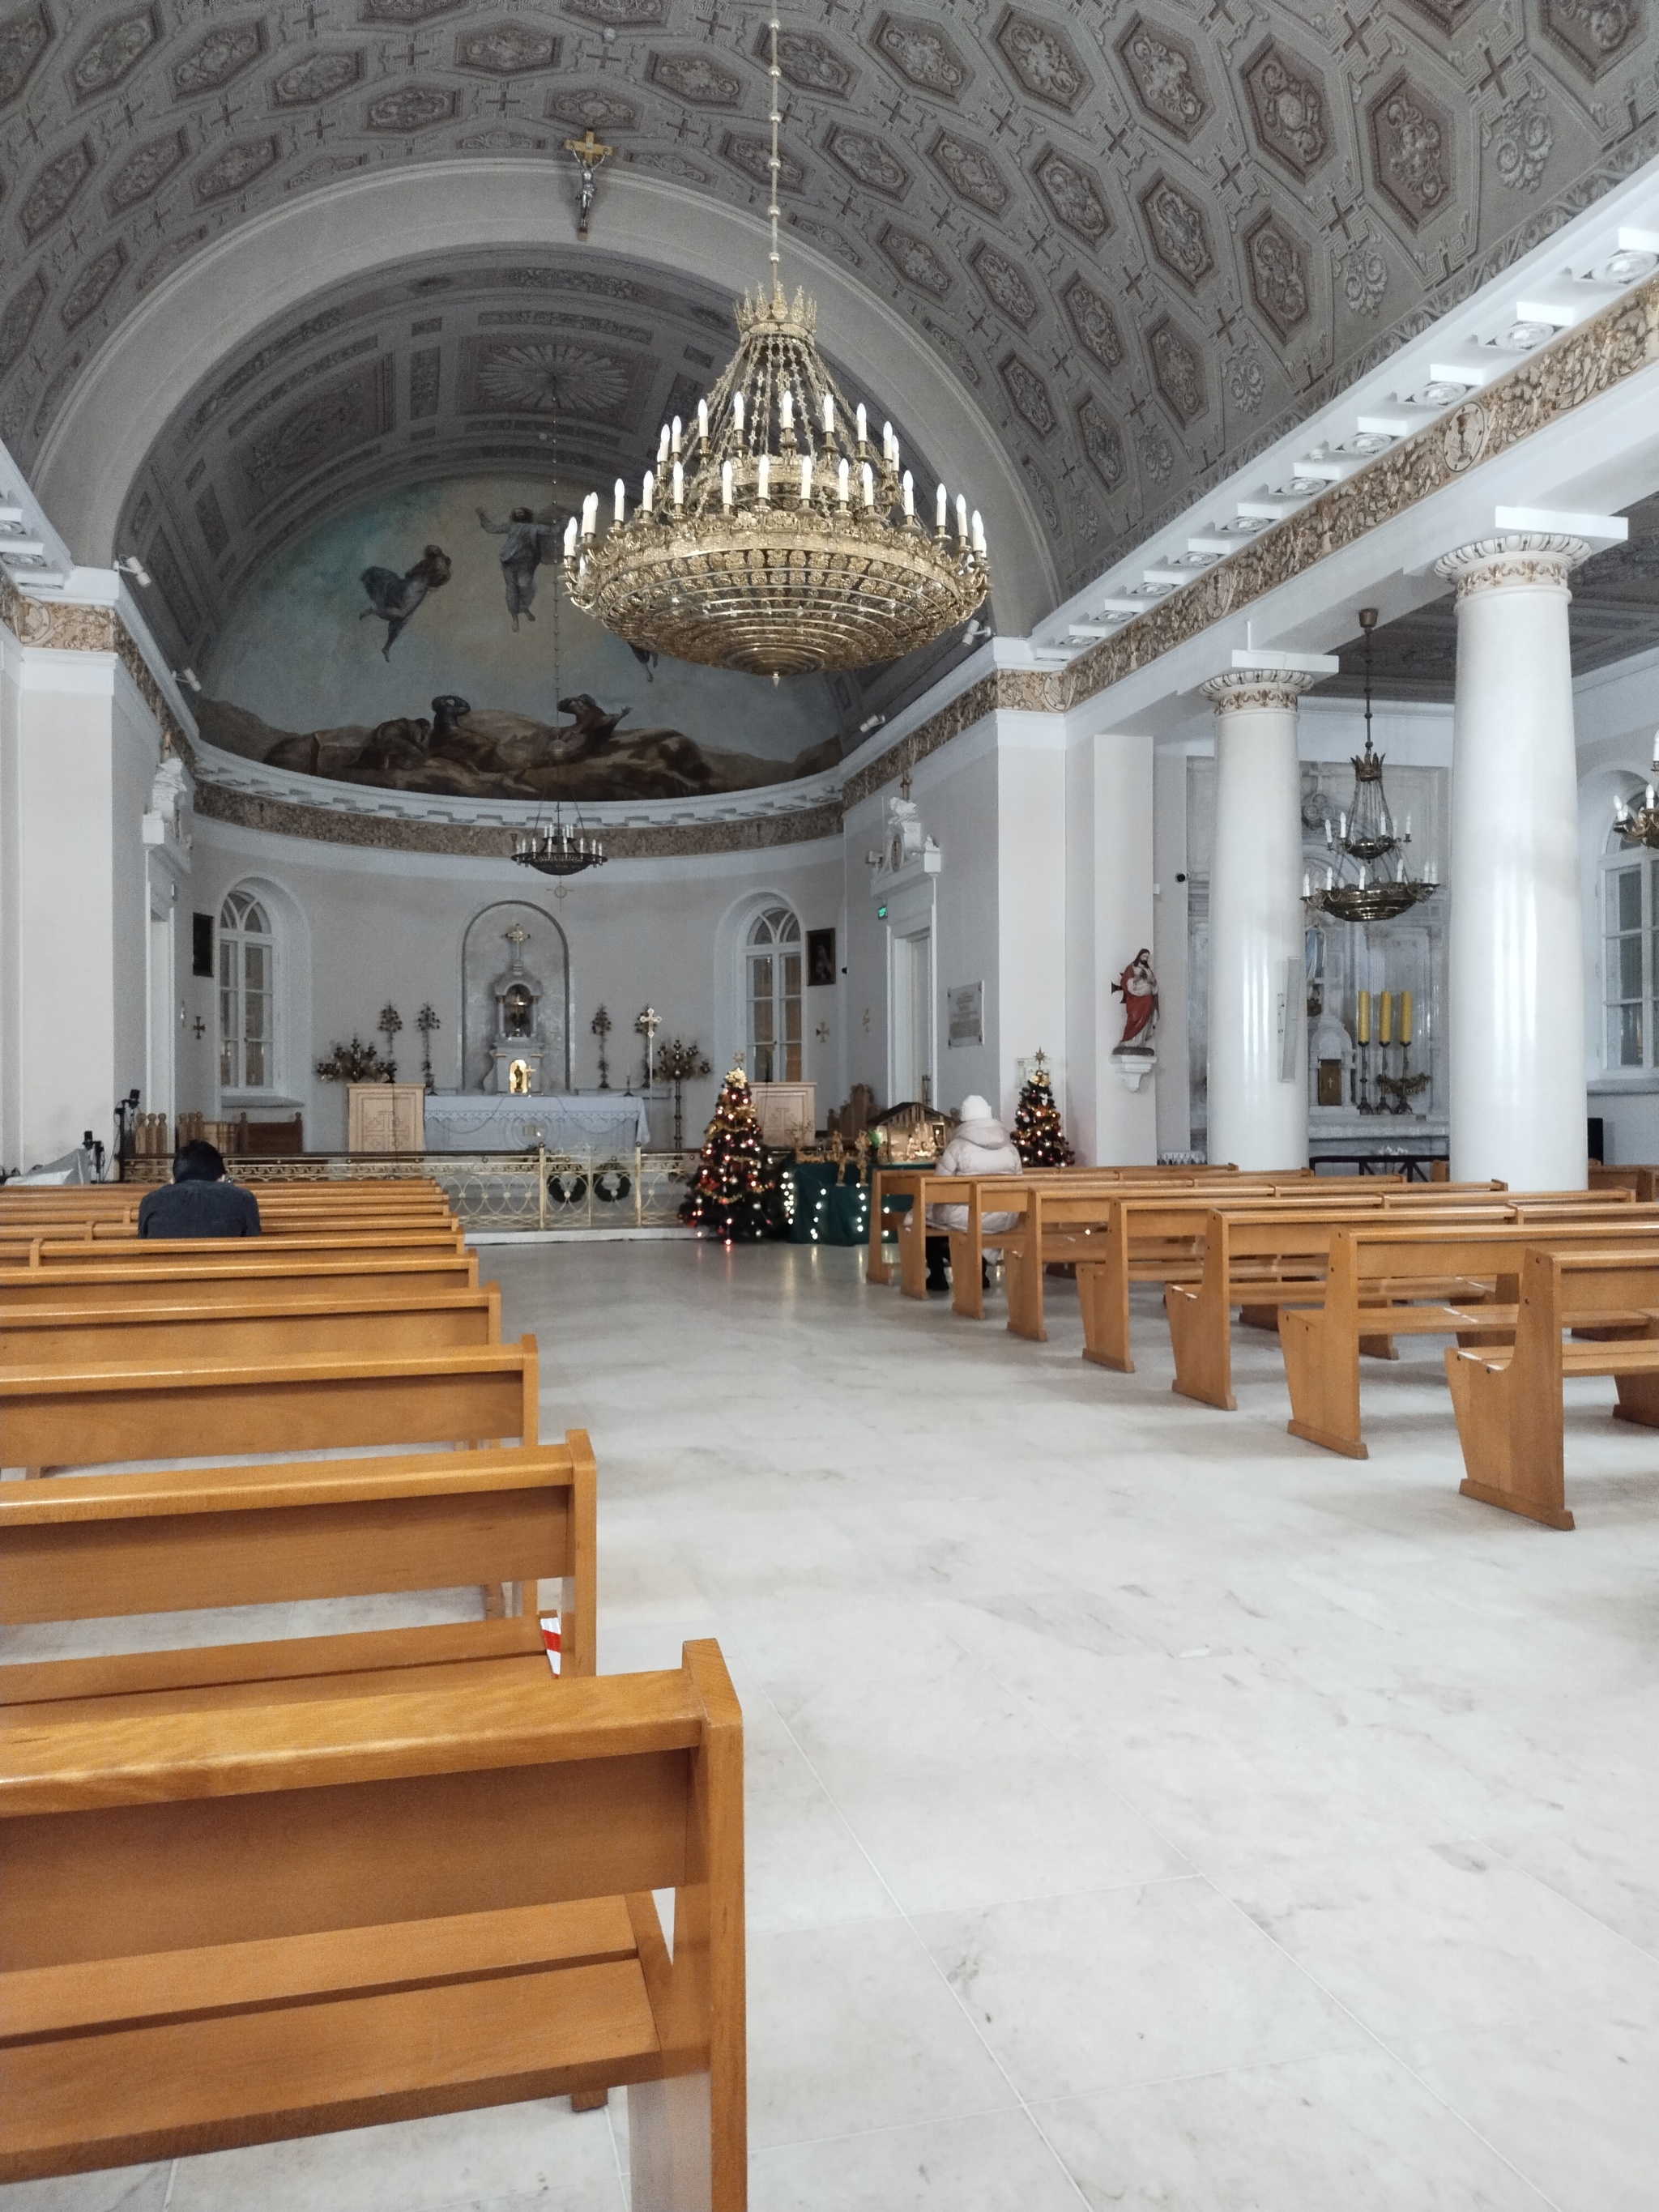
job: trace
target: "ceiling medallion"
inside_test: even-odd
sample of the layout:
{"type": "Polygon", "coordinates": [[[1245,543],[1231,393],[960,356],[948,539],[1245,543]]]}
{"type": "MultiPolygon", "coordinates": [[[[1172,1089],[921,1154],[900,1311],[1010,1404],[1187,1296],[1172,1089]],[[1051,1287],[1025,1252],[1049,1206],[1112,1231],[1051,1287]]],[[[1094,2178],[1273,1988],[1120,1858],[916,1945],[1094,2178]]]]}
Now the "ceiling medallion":
{"type": "Polygon", "coordinates": [[[1378,619],[1377,609],[1366,608],[1358,611],[1364,640],[1364,743],[1362,756],[1352,758],[1356,783],[1350,811],[1339,815],[1335,834],[1327,820],[1325,842],[1334,855],[1340,854],[1354,865],[1354,880],[1339,881],[1337,860],[1332,859],[1327,884],[1315,889],[1304,875],[1304,903],[1311,913],[1323,912],[1345,921],[1367,923],[1394,920],[1439,889],[1432,866],[1422,880],[1407,876],[1404,850],[1412,841],[1409,816],[1401,834],[1392,816],[1382,783],[1384,757],[1374,751],[1371,735],[1372,635],[1378,619]]]}
{"type": "Polygon", "coordinates": [[[799,290],[789,302],[779,280],[779,25],[771,22],[771,292],[736,307],[739,347],[691,424],[677,418],[661,430],[656,470],[645,474],[640,506],[629,516],[623,481],[617,480],[613,525],[601,539],[595,494],[565,530],[565,576],[572,603],[636,647],[697,663],[774,676],[853,668],[899,657],[934,641],[975,614],[991,586],[981,518],[939,486],[933,530],[918,520],[913,483],[890,424],[884,426],[879,456],[869,438],[866,407],[849,410],[816,347],[817,308],[799,290]]]}

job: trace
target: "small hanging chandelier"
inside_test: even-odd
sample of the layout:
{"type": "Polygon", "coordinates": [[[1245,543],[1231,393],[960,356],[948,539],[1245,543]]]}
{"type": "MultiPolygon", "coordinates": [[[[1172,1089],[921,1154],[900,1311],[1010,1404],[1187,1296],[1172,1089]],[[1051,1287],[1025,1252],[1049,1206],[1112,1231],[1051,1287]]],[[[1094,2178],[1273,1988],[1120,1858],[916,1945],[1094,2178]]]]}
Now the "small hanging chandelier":
{"type": "Polygon", "coordinates": [[[1659,781],[1659,732],[1656,732],[1651,777],[1645,788],[1642,804],[1633,810],[1622,796],[1616,801],[1614,825],[1625,847],[1659,848],[1659,805],[1656,805],[1656,782],[1659,781]]]}
{"type": "Polygon", "coordinates": [[[585,830],[578,813],[573,828],[566,828],[561,805],[556,807],[553,825],[538,824],[515,840],[512,858],[514,862],[552,877],[568,878],[605,864],[606,857],[601,839],[585,830]]]}
{"type": "Polygon", "coordinates": [[[1393,920],[1439,889],[1432,864],[1421,879],[1407,876],[1405,853],[1412,840],[1409,816],[1401,832],[1397,829],[1382,787],[1384,757],[1374,751],[1372,739],[1372,638],[1379,617],[1376,608],[1358,611],[1364,642],[1364,743],[1362,756],[1352,757],[1356,785],[1350,811],[1340,815],[1334,836],[1327,818],[1326,843],[1330,851],[1344,854],[1356,865],[1357,881],[1339,882],[1335,861],[1330,863],[1328,883],[1316,889],[1304,874],[1304,904],[1310,912],[1326,912],[1340,920],[1364,923],[1393,920]]]}
{"type": "Polygon", "coordinates": [[[779,22],[771,21],[771,290],[736,307],[739,348],[690,424],[677,417],[661,429],[655,471],[645,474],[640,506],[628,516],[623,480],[617,480],[612,527],[598,537],[598,494],[590,494],[565,533],[565,573],[573,604],[636,647],[697,663],[774,676],[856,667],[902,656],[966,622],[983,603],[991,585],[981,518],[939,485],[932,532],[917,519],[915,486],[890,423],[884,425],[878,459],[862,404],[850,410],[816,347],[817,307],[799,291],[787,301],[779,277],[779,22]]]}

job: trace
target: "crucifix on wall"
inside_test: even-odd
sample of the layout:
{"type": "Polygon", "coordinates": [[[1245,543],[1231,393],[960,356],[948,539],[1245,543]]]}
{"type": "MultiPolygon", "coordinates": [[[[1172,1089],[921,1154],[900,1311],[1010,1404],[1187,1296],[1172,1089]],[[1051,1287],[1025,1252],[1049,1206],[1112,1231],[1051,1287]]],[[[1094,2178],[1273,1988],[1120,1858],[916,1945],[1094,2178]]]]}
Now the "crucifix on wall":
{"type": "Polygon", "coordinates": [[[585,241],[589,236],[589,217],[595,200],[598,172],[604,161],[612,156],[615,149],[598,139],[590,124],[582,137],[565,140],[563,148],[577,162],[580,177],[577,239],[585,241]]]}

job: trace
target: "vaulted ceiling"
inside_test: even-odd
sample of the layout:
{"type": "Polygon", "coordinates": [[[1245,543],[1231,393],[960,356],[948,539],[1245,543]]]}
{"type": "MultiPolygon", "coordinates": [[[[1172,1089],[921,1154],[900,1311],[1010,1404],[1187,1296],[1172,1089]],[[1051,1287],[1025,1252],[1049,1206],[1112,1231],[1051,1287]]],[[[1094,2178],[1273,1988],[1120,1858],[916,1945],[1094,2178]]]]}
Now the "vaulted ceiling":
{"type": "MultiPolygon", "coordinates": [[[[1012,458],[1066,590],[1520,251],[1654,149],[1658,28],[1651,0],[1031,0],[968,7],[942,0],[785,0],[783,194],[787,226],[910,322],[951,366],[1012,458]]],[[[697,195],[754,209],[765,203],[767,8],[727,0],[0,0],[0,225],[8,275],[0,321],[0,432],[27,465],[88,362],[118,338],[124,317],[186,262],[296,195],[325,194],[356,173],[465,156],[541,164],[569,191],[564,138],[592,124],[625,165],[697,195]]],[[[637,442],[654,429],[668,359],[691,385],[727,351],[723,331],[690,332],[711,302],[689,291],[678,302],[587,298],[588,337],[623,380],[607,404],[617,435],[637,442]]],[[[339,391],[358,387],[364,442],[398,434],[414,466],[431,375],[478,381],[480,325],[422,347],[410,301],[394,367],[337,360],[339,391]]],[[[267,333],[247,404],[349,343],[325,322],[336,301],[267,333]]],[[[536,286],[507,284],[512,300],[475,314],[542,313],[536,286]]],[[[592,251],[605,246],[603,173],[592,251]]]]}

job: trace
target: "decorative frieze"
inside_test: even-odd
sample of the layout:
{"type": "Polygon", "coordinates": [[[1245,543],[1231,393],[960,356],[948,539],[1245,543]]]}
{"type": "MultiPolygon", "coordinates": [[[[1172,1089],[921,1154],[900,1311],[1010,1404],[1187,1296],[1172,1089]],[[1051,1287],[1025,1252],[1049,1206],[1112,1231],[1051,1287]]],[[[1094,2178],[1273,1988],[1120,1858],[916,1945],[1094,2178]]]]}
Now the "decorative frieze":
{"type": "MultiPolygon", "coordinates": [[[[338,845],[398,851],[449,854],[483,859],[510,859],[517,831],[509,828],[340,812],[204,783],[196,791],[196,812],[200,816],[247,828],[338,845]]],[[[842,830],[842,805],[834,800],[794,811],[738,819],[604,829],[605,849],[611,860],[690,856],[758,850],[838,836],[842,830]]]]}
{"type": "Polygon", "coordinates": [[[1202,684],[1199,689],[1212,702],[1217,714],[1249,711],[1296,712],[1300,697],[1318,680],[1313,673],[1247,669],[1230,671],[1202,684]]]}

